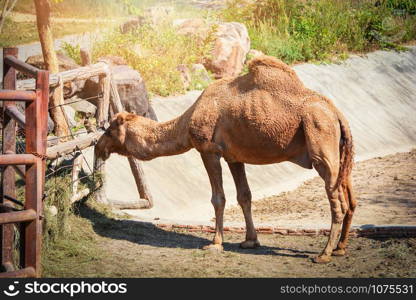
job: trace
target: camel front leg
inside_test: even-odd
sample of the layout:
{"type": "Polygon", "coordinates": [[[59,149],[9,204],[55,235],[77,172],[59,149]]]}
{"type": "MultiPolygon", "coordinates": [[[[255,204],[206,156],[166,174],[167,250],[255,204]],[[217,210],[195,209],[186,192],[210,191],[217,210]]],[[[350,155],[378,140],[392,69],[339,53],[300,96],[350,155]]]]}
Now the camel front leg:
{"type": "Polygon", "coordinates": [[[236,186],[237,194],[237,200],[242,209],[244,215],[246,226],[246,237],[245,241],[240,244],[240,248],[255,248],[261,245],[260,244],[257,238],[257,235],[252,218],[251,207],[251,200],[252,196],[247,180],[245,172],[244,163],[228,163],[231,172],[236,186]]]}
{"type": "Polygon", "coordinates": [[[218,154],[210,153],[202,153],[201,156],[208,174],[210,182],[212,189],[212,196],[211,201],[213,205],[215,211],[216,223],[215,235],[212,244],[203,247],[203,249],[213,249],[223,251],[222,241],[223,243],[223,217],[225,205],[225,197],[223,189],[222,178],[222,171],[220,161],[220,157],[218,154]]]}

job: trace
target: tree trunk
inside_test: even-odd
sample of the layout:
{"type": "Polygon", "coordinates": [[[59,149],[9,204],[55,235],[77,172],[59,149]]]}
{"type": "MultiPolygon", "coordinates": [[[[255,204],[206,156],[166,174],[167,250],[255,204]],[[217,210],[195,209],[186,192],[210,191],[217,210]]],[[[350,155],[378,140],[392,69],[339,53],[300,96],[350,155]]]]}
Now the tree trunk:
{"type": "Polygon", "coordinates": [[[3,26],[6,18],[8,3],[9,5],[9,0],[5,0],[4,4],[0,18],[0,33],[1,31],[3,26]]]}
{"type": "Polygon", "coordinates": [[[4,3],[3,9],[0,18],[0,34],[2,31],[2,29],[4,25],[6,17],[8,16],[13,9],[17,1],[18,0],[11,0],[14,1],[10,3],[10,0],[5,0],[4,3]]]}
{"type": "MultiPolygon", "coordinates": [[[[54,47],[54,41],[53,39],[50,21],[50,0],[34,0],[36,10],[38,31],[44,60],[46,68],[52,73],[59,73],[59,66],[58,61],[54,47]]],[[[54,133],[60,137],[66,137],[70,134],[62,106],[59,106],[64,103],[62,87],[58,86],[53,91],[49,104],[52,109],[50,111],[51,117],[55,125],[54,133]]]]}

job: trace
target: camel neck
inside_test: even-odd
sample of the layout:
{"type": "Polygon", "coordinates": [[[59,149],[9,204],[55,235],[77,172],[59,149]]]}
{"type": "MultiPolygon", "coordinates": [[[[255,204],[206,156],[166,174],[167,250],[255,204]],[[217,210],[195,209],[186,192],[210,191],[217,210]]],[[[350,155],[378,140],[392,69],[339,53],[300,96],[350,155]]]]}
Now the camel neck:
{"type": "Polygon", "coordinates": [[[172,120],[160,123],[156,122],[152,122],[148,124],[147,133],[143,138],[145,144],[144,153],[147,159],[152,159],[157,157],[175,155],[183,153],[191,149],[191,145],[188,134],[187,125],[182,116],[181,116],[172,120]]]}

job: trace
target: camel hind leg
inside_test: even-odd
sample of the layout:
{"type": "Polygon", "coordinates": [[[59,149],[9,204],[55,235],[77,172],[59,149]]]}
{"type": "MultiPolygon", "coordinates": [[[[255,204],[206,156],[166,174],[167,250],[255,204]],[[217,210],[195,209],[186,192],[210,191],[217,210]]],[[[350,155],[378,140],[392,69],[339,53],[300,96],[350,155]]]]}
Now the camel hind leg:
{"type": "Polygon", "coordinates": [[[346,201],[348,205],[348,208],[344,218],[343,223],[341,235],[340,239],[336,248],[333,252],[333,255],[337,256],[341,256],[345,255],[345,250],[348,244],[349,232],[351,227],[352,219],[357,203],[354,192],[352,186],[351,174],[350,174],[343,185],[344,196],[346,201]]]}
{"type": "Polygon", "coordinates": [[[324,249],[320,255],[314,258],[313,262],[322,263],[329,262],[338,238],[347,208],[342,189],[342,187],[337,185],[338,177],[340,166],[340,154],[339,143],[341,134],[338,117],[321,103],[316,103],[308,108],[303,120],[303,124],[308,151],[314,167],[325,182],[325,188],[330,205],[331,215],[331,227],[328,241],[324,249]]]}
{"type": "Polygon", "coordinates": [[[331,227],[329,236],[328,241],[324,249],[321,254],[313,259],[314,262],[321,263],[329,262],[334,248],[338,239],[345,213],[345,203],[343,194],[338,187],[335,186],[337,181],[338,173],[338,164],[334,164],[334,168],[325,162],[314,162],[314,167],[318,172],[320,176],[324,179],[325,183],[325,187],[328,199],[330,204],[331,216],[331,227]]]}

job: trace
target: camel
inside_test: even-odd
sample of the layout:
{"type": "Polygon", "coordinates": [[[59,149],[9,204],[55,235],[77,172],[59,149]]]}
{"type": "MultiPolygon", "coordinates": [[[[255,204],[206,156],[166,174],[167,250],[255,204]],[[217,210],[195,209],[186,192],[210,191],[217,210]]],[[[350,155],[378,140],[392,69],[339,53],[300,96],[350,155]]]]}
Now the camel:
{"type": "Polygon", "coordinates": [[[313,258],[313,262],[320,263],[330,262],[332,255],[341,256],[345,254],[351,224],[356,202],[351,182],[351,173],[353,161],[353,142],[348,122],[330,100],[323,96],[306,88],[291,68],[275,58],[263,55],[249,62],[249,73],[238,77],[218,80],[206,88],[196,102],[180,116],[172,120],[160,123],[134,114],[123,112],[116,115],[95,146],[95,153],[98,161],[106,160],[112,152],[146,161],[162,156],[178,155],[195,148],[200,154],[208,175],[212,190],[211,201],[215,211],[215,235],[212,243],[203,248],[223,251],[223,214],[226,201],[222,183],[221,156],[228,164],[236,186],[238,202],[244,214],[246,226],[246,239],[239,245],[243,248],[254,248],[260,245],[252,219],[251,208],[251,194],[245,172],[245,164],[271,164],[288,161],[309,169],[315,168],[324,181],[332,215],[330,234],[326,245],[321,254],[313,258]],[[341,236],[335,248],[341,230],[341,236]]]}

